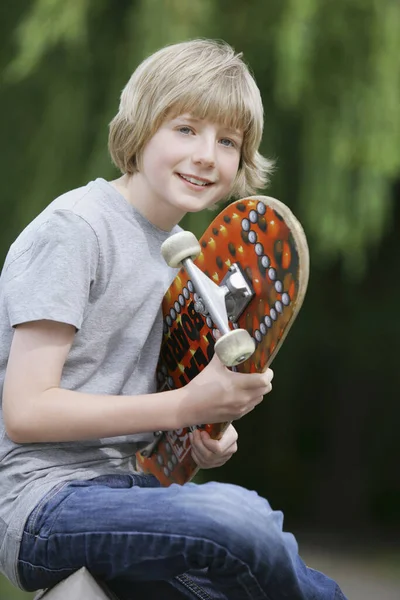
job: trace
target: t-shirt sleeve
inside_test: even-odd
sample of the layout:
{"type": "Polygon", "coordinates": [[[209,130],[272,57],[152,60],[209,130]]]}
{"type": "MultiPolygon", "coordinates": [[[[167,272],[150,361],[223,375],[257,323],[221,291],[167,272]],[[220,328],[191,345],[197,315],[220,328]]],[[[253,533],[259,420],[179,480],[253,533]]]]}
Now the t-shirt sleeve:
{"type": "Polygon", "coordinates": [[[30,232],[27,246],[12,254],[5,266],[4,281],[4,292],[10,323],[13,327],[22,323],[39,320],[51,320],[71,324],[77,329],[81,327],[88,304],[91,286],[95,278],[99,257],[99,247],[97,237],[93,229],[83,218],[68,210],[58,210],[51,214],[48,220],[34,232],[30,232]]]}

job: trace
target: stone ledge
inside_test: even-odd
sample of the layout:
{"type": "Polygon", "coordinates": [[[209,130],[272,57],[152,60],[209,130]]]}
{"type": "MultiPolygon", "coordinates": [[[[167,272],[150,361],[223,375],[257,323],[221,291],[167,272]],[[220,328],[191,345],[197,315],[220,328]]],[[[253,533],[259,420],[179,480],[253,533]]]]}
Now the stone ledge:
{"type": "Polygon", "coordinates": [[[35,596],[34,600],[112,600],[119,600],[104,585],[97,582],[87,569],[83,567],[72,575],[49,590],[42,590],[35,596]]]}

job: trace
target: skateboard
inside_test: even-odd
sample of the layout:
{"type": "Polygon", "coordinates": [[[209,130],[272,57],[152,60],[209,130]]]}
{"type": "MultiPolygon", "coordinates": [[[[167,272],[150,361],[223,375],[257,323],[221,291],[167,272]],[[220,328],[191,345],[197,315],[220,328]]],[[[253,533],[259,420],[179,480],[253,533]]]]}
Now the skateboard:
{"type": "MultiPolygon", "coordinates": [[[[198,242],[191,232],[183,231],[172,236],[163,244],[162,253],[168,265],[181,268],[165,295],[162,306],[163,316],[163,336],[157,372],[158,391],[175,389],[186,385],[208,364],[215,352],[223,363],[233,370],[244,373],[263,372],[269,367],[281,346],[301,307],[307,288],[309,272],[309,256],[306,238],[301,225],[287,206],[272,197],[252,196],[231,203],[215,217],[198,242]]],[[[219,439],[230,423],[203,424],[168,432],[155,432],[153,442],[137,453],[137,466],[142,472],[154,474],[165,487],[173,483],[183,484],[193,478],[199,469],[190,454],[189,432],[197,428],[204,429],[215,439],[219,439]]]]}

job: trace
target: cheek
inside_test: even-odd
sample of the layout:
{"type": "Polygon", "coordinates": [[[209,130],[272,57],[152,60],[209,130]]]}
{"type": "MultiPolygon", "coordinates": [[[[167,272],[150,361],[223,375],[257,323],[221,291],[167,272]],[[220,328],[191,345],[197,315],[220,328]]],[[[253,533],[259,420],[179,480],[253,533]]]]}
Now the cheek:
{"type": "Polygon", "coordinates": [[[156,148],[152,151],[150,150],[148,154],[147,158],[149,169],[153,176],[157,176],[158,178],[163,175],[168,175],[174,169],[176,165],[179,161],[179,156],[165,145],[163,148],[156,148]]]}
{"type": "Polygon", "coordinates": [[[238,172],[239,167],[240,163],[240,157],[236,156],[235,156],[228,162],[227,163],[226,168],[227,180],[228,180],[232,183],[235,179],[238,172]]]}
{"type": "Polygon", "coordinates": [[[166,166],[167,160],[166,158],[167,152],[166,150],[167,146],[164,142],[162,135],[158,131],[148,142],[143,150],[142,159],[143,168],[149,175],[160,174],[166,166]]]}
{"type": "Polygon", "coordinates": [[[150,148],[149,151],[143,157],[143,170],[148,179],[154,184],[156,184],[162,179],[165,169],[165,161],[162,160],[162,156],[156,151],[152,152],[150,148]]]}

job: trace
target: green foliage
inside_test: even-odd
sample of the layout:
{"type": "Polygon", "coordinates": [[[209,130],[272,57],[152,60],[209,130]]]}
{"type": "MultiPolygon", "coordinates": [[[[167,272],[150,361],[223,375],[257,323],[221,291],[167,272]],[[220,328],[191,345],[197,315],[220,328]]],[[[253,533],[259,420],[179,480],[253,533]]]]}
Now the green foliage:
{"type": "MultiPolygon", "coordinates": [[[[116,111],[119,92],[132,71],[141,59],[160,46],[192,37],[222,37],[245,52],[260,85],[266,108],[265,151],[277,156],[279,173],[274,183],[274,193],[289,204],[294,205],[307,231],[318,259],[327,262],[340,258],[349,274],[365,272],[369,250],[379,243],[392,214],[390,193],[393,179],[400,169],[400,155],[397,151],[400,137],[400,113],[398,106],[400,71],[398,32],[400,24],[400,3],[389,0],[340,0],[336,2],[311,0],[283,0],[279,3],[235,0],[141,0],[113,3],[96,0],[65,2],[61,0],[36,0],[29,3],[21,18],[12,29],[17,51],[5,70],[5,83],[16,94],[31,94],[33,102],[28,110],[32,120],[29,141],[17,152],[29,166],[29,190],[22,180],[15,191],[27,199],[17,220],[18,228],[49,201],[54,194],[70,187],[71,181],[82,182],[101,173],[105,177],[114,174],[105,150],[107,123],[116,111]]],[[[186,226],[202,229],[210,215],[187,218],[186,226]]]]}
{"type": "Polygon", "coordinates": [[[295,203],[313,245],[314,254],[327,263],[341,258],[349,275],[365,272],[368,250],[378,244],[389,222],[392,211],[391,195],[393,180],[400,170],[400,156],[397,150],[400,139],[400,113],[399,109],[400,71],[398,32],[400,25],[400,2],[374,0],[325,2],[314,0],[284,0],[260,11],[260,2],[249,2],[242,15],[246,20],[241,29],[227,38],[239,47],[244,47],[250,31],[251,59],[266,102],[266,140],[270,135],[273,152],[278,146],[276,139],[281,131],[285,136],[283,151],[278,155],[278,165],[287,179],[296,177],[295,186],[280,179],[280,197],[288,203],[295,203]],[[293,129],[287,133],[285,124],[291,121],[293,129]],[[295,154],[288,148],[291,142],[295,144],[295,154]]]}
{"type": "Polygon", "coordinates": [[[85,41],[87,30],[86,24],[90,0],[81,0],[77,2],[65,2],[58,0],[37,0],[30,7],[25,17],[16,27],[15,34],[19,48],[19,52],[9,66],[7,73],[11,80],[17,81],[33,73],[37,68],[44,55],[58,45],[64,45],[68,48],[77,45],[81,45],[85,41]]]}
{"type": "Polygon", "coordinates": [[[7,580],[0,575],[0,600],[33,600],[35,594],[27,593],[15,587],[7,580]]]}

